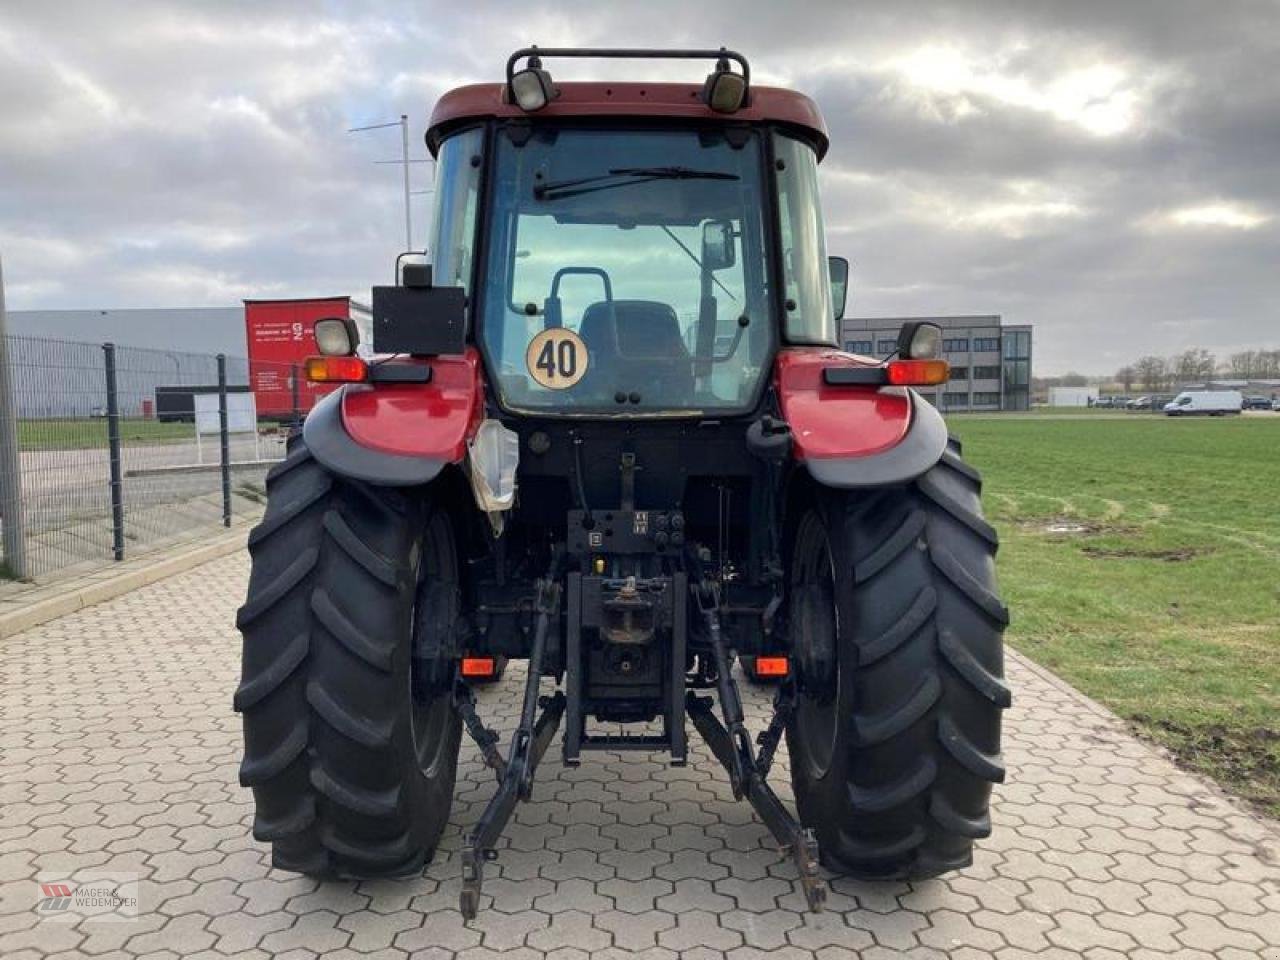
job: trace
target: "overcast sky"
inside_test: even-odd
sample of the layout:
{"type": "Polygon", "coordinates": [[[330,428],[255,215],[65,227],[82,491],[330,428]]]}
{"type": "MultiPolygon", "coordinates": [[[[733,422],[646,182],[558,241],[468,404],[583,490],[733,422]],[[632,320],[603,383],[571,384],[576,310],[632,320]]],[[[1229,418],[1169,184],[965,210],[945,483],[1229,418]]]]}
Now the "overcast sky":
{"type": "MultiPolygon", "coordinates": [[[[1141,353],[1204,346],[1223,354],[1247,347],[1280,347],[1280,5],[1270,0],[954,3],[563,3],[113,2],[6,0],[0,8],[0,247],[10,309],[225,305],[246,297],[358,294],[387,277],[403,236],[399,167],[372,162],[399,157],[398,130],[348,135],[347,127],[410,115],[416,157],[433,100],[454,84],[499,79],[508,52],[520,45],[730,45],[748,54],[758,82],[791,85],[816,96],[833,134],[823,181],[830,249],[855,261],[851,315],[991,313],[1036,325],[1037,373],[1109,372],[1141,353]]],[[[558,77],[650,75],[594,63],[551,67],[558,77]]],[[[414,196],[418,243],[424,243],[429,196],[414,196]]],[[[675,65],[662,78],[699,80],[702,66],[675,65]]],[[[415,164],[414,189],[430,187],[430,165],[415,164]]]]}

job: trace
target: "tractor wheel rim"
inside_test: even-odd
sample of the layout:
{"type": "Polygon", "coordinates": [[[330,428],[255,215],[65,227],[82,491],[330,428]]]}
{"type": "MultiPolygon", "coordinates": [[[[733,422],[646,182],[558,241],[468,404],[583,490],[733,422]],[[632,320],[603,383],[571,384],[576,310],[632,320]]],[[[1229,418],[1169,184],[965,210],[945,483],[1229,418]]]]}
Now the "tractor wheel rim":
{"type": "Polygon", "coordinates": [[[447,696],[438,692],[430,700],[424,701],[414,695],[412,703],[412,720],[411,727],[414,751],[420,768],[425,776],[432,777],[437,773],[444,756],[444,732],[452,707],[447,696]]]}
{"type": "MultiPolygon", "coordinates": [[[[447,759],[446,733],[454,711],[450,683],[440,681],[442,676],[452,676],[451,666],[439,660],[416,656],[410,658],[410,693],[411,715],[410,731],[413,749],[420,769],[427,778],[435,777],[447,759]]],[[[423,540],[416,546],[412,565],[415,571],[414,579],[420,588],[424,578],[456,585],[457,574],[453,559],[453,542],[451,529],[441,513],[430,517],[423,540]]],[[[416,622],[425,612],[417,606],[413,614],[412,653],[417,654],[423,638],[416,622]]],[[[447,602],[453,604],[457,599],[455,594],[447,602]]],[[[456,605],[449,609],[456,616],[456,605]]]]}
{"type": "Polygon", "coordinates": [[[800,688],[795,715],[796,732],[803,747],[799,758],[809,779],[818,780],[825,776],[832,766],[839,723],[839,702],[840,674],[838,650],[838,612],[834,599],[834,567],[825,536],[818,532],[820,539],[812,561],[813,569],[809,571],[810,582],[819,588],[804,592],[798,619],[801,655],[797,658],[800,688]],[[813,656],[824,650],[827,656],[813,656]]]}

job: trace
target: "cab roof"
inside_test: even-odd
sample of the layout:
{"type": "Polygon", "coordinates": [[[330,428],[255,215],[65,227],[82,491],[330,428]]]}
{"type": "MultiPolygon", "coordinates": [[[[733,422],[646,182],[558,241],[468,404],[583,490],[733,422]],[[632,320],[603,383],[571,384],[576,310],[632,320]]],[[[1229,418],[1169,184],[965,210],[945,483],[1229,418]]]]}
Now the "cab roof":
{"type": "Polygon", "coordinates": [[[816,104],[806,95],[780,88],[751,85],[748,104],[731,114],[714,111],[703,102],[701,85],[673,83],[605,82],[566,82],[557,84],[558,96],[541,110],[529,114],[508,99],[505,84],[497,83],[467,85],[449,91],[437,101],[430,118],[425,141],[434,156],[443,138],[454,129],[487,119],[564,119],[568,118],[668,120],[695,121],[718,125],[774,123],[793,127],[812,141],[820,160],[830,144],[826,125],[816,104]]]}

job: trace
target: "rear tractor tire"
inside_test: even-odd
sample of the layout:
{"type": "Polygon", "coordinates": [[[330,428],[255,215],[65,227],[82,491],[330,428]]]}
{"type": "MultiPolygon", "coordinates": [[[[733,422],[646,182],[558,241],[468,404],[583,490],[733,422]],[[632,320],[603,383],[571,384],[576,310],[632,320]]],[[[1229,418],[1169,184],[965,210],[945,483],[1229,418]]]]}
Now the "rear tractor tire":
{"type": "Polygon", "coordinates": [[[815,830],[824,863],[836,872],[867,879],[922,879],[970,865],[974,840],[990,835],[990,785],[1005,777],[1000,751],[1001,712],[1011,701],[1004,679],[1002,634],[1009,615],[996,594],[994,568],[997,536],[981,515],[979,474],[961,460],[954,439],[933,469],[906,486],[866,491],[819,491],[816,507],[800,517],[794,532],[789,579],[792,640],[799,696],[787,733],[793,783],[801,821],[815,830]]]}
{"type": "Polygon", "coordinates": [[[240,782],[252,788],[256,805],[253,835],[272,846],[274,867],[317,876],[403,876],[417,873],[431,858],[449,815],[460,740],[460,723],[452,701],[453,663],[439,654],[459,609],[458,560],[448,517],[420,493],[375,487],[331,474],[313,458],[301,439],[294,439],[286,459],[267,474],[267,513],[248,538],[252,562],[248,596],[236,619],[243,636],[242,681],[234,696],[234,708],[243,715],[245,746],[240,782]]]}

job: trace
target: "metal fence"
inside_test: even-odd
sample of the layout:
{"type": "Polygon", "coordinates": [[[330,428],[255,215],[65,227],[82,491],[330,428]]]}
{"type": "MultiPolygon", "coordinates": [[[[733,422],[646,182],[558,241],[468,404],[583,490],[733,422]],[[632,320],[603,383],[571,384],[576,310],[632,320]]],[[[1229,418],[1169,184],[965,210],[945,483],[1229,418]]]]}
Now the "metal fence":
{"type": "MultiPolygon", "coordinates": [[[[297,408],[273,411],[274,421],[257,416],[246,359],[11,336],[3,342],[7,386],[0,377],[0,419],[9,422],[17,452],[0,457],[0,518],[4,534],[3,577],[12,580],[40,579],[65,568],[117,561],[154,547],[255,518],[263,509],[265,471],[283,455],[286,436],[300,414],[297,408]]],[[[291,364],[278,370],[254,363],[253,382],[296,386],[299,371],[291,364]]]]}

